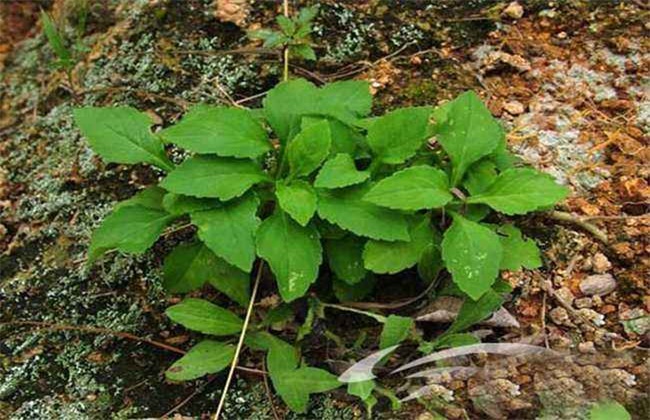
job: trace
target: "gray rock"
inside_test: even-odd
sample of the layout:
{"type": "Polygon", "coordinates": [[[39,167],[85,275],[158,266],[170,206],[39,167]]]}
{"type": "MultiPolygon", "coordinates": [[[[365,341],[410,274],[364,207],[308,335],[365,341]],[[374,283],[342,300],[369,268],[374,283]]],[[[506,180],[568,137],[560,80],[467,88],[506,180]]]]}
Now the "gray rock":
{"type": "Polygon", "coordinates": [[[600,296],[605,295],[613,291],[617,287],[616,281],[611,274],[598,274],[596,275],[592,275],[587,277],[581,281],[579,286],[582,293],[587,296],[591,296],[596,295],[600,296]]]}

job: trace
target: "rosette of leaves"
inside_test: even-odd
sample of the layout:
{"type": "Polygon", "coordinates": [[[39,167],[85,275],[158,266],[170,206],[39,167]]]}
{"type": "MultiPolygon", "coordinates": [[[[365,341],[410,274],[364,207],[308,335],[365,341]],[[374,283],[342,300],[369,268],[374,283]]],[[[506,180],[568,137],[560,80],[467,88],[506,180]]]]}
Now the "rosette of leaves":
{"type": "Polygon", "coordinates": [[[319,7],[317,5],[301,9],[296,17],[287,17],[283,15],[279,15],[275,18],[280,30],[264,29],[250,31],[248,35],[252,39],[259,39],[264,41],[263,46],[270,49],[281,47],[285,47],[289,49],[289,54],[294,57],[299,57],[308,60],[316,60],[316,54],[312,47],[311,33],[312,31],[312,21],[318,15],[319,7]]]}
{"type": "MultiPolygon", "coordinates": [[[[134,254],[145,252],[172,223],[189,223],[196,225],[196,237],[172,251],[164,261],[164,287],[172,293],[185,293],[209,284],[243,306],[249,299],[250,273],[257,259],[265,260],[275,278],[279,294],[286,303],[303,297],[325,267],[334,279],[334,292],[341,301],[361,298],[371,290],[374,274],[393,274],[416,266],[421,277],[431,282],[444,267],[450,274],[456,291],[467,297],[466,304],[446,340],[466,340],[459,332],[488,315],[502,303],[495,285],[500,270],[538,267],[542,263],[536,245],[511,224],[499,225],[483,222],[492,210],[510,216],[550,208],[568,193],[549,176],[530,168],[517,167],[505,147],[504,131],[474,92],[468,92],[440,107],[407,107],[369,118],[373,100],[366,82],[344,81],[318,87],[300,78],[279,84],[267,94],[261,110],[202,105],[193,108],[175,124],[153,134],[149,116],[129,107],[75,109],[75,120],[94,150],[108,162],[152,165],[162,170],[161,181],[118,204],[92,236],[88,259],[91,264],[109,249],[134,254]],[[190,156],[178,165],[171,162],[165,150],[168,143],[187,150],[190,156]]],[[[210,341],[180,359],[187,376],[172,366],[172,379],[188,379],[223,369],[233,354],[228,344],[210,341]],[[215,356],[209,367],[201,366],[208,353],[215,356]]],[[[241,322],[210,304],[192,304],[189,320],[170,315],[186,327],[211,335],[236,334],[241,322]],[[227,319],[228,327],[212,328],[227,319]]],[[[293,363],[273,382],[280,395],[303,389],[316,393],[333,385],[324,374],[293,363]],[[294,385],[279,384],[296,373],[294,385]]],[[[405,340],[412,323],[399,317],[386,322],[390,342],[405,340]]],[[[304,409],[305,396],[300,395],[292,407],[304,409]]]]}

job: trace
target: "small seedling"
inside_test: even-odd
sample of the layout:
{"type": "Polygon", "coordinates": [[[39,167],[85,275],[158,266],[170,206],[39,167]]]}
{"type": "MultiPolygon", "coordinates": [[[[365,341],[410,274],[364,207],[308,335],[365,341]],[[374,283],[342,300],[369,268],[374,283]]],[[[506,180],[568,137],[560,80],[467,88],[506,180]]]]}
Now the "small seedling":
{"type": "Polygon", "coordinates": [[[316,54],[312,47],[311,33],[312,31],[312,21],[317,15],[319,10],[318,5],[301,9],[297,17],[293,18],[282,15],[277,16],[276,21],[280,30],[262,29],[250,32],[249,37],[253,39],[259,39],[264,41],[263,46],[271,49],[280,47],[288,49],[290,55],[308,60],[316,60],[316,54]]]}

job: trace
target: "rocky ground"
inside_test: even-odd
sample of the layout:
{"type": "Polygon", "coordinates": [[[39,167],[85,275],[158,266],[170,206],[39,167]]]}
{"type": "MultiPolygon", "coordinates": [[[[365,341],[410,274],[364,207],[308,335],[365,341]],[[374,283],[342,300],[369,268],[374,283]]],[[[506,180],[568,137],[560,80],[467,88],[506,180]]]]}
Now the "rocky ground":
{"type": "MultiPolygon", "coordinates": [[[[541,363],[515,362],[497,366],[481,379],[443,378],[430,396],[392,413],[386,400],[378,406],[376,417],[433,419],[435,411],[449,418],[584,418],[586,403],[608,396],[624,403],[636,419],[649,418],[650,280],[650,150],[649,10],[643,1],[532,1],[515,3],[477,0],[465,2],[322,1],[314,35],[319,60],[315,63],[296,62],[291,72],[318,83],[351,78],[370,80],[379,111],[409,104],[436,104],[474,88],[509,129],[509,147],[526,162],[548,172],[573,189],[571,197],[558,209],[570,215],[544,214],[516,220],[544,249],[544,268],[505,275],[515,289],[506,307],[516,320],[513,325],[487,328],[485,341],[528,341],[573,354],[573,358],[541,363]]],[[[118,331],[188,349],[195,337],[169,323],[162,311],[178,298],[165,295],[161,287],[161,260],[187,233],[173,233],[158,242],[153,250],[140,257],[114,254],[90,270],[83,262],[90,234],[114,204],[160,175],[146,166],[105,165],[89,148],[72,123],[71,110],[76,105],[128,104],[150,113],[162,126],[177,119],[191,103],[227,103],[231,97],[253,107],[259,105],[260,95],[278,81],[282,68],[276,55],[224,52],[252,46],[244,31],[271,25],[279,5],[271,1],[153,0],[124,1],[45,0],[0,2],[0,419],[115,419],[160,417],[191,396],[177,413],[198,417],[215,409],[223,379],[219,377],[181,385],[164,382],[163,371],[178,355],[143,342],[116,336],[118,331]],[[50,11],[65,26],[67,39],[78,39],[78,61],[70,75],[50,65],[55,60],[37,21],[40,6],[50,11]]],[[[271,419],[274,415],[262,380],[254,373],[243,373],[229,396],[226,419],[271,419]]],[[[331,331],[351,343],[362,330],[373,336],[378,328],[359,319],[353,331],[335,314],[306,341],[307,356],[336,371],[341,353],[321,335],[331,331]]],[[[315,399],[309,414],[285,418],[322,419],[362,418],[364,409],[341,390],[315,399]]],[[[375,299],[388,301],[401,297],[388,286],[375,299]]],[[[405,310],[405,315],[426,312],[427,301],[405,310]]],[[[259,356],[245,354],[244,365],[259,368],[259,356]]],[[[430,335],[444,327],[421,324],[430,335]]],[[[276,398],[273,404],[283,416],[282,403],[276,398]]],[[[268,288],[265,303],[274,301],[268,288]]]]}

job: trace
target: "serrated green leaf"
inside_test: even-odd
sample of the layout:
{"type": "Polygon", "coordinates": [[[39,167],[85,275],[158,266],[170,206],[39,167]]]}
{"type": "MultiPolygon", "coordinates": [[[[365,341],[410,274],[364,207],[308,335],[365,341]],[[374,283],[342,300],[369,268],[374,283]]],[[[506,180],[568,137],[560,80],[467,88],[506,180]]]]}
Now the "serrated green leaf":
{"type": "Polygon", "coordinates": [[[144,207],[139,205],[131,205],[119,208],[112,212],[93,233],[88,253],[88,264],[92,264],[96,259],[109,250],[114,249],[127,253],[140,254],[147,250],[157,239],[163,231],[176,217],[167,213],[167,212],[144,207]]]}
{"type": "Polygon", "coordinates": [[[300,10],[297,18],[297,22],[304,24],[308,23],[314,19],[318,15],[319,11],[319,5],[312,5],[314,6],[305,7],[300,10]]]}
{"type": "Polygon", "coordinates": [[[349,126],[335,119],[329,119],[331,136],[332,142],[330,152],[330,158],[335,156],[340,153],[345,153],[352,156],[356,156],[357,151],[365,141],[363,135],[349,126]]]}
{"type": "Polygon", "coordinates": [[[390,315],[386,319],[380,338],[380,349],[384,349],[398,344],[408,337],[410,331],[414,324],[413,319],[409,317],[405,317],[394,315],[390,315]]]}
{"type": "Polygon", "coordinates": [[[316,280],[322,259],[322,251],[317,230],[311,226],[303,227],[296,223],[284,211],[276,211],[272,216],[268,218],[261,224],[257,233],[257,252],[260,257],[267,261],[277,281],[280,294],[287,303],[304,295],[312,283],[316,280]]]}
{"type": "Polygon", "coordinates": [[[335,277],[333,280],[333,290],[337,299],[342,302],[353,302],[363,299],[372,293],[376,284],[376,277],[369,272],[362,280],[353,285],[346,283],[346,282],[335,277]]]}
{"type": "Polygon", "coordinates": [[[502,253],[502,248],[498,235],[488,228],[467,219],[457,214],[453,214],[454,219],[450,228],[446,230],[442,244],[442,257],[448,270],[452,275],[453,280],[459,288],[475,300],[479,299],[490,287],[494,282],[498,274],[502,253]]]}
{"type": "Polygon", "coordinates": [[[497,229],[503,250],[503,254],[500,265],[500,270],[511,270],[516,271],[522,268],[533,269],[541,267],[542,263],[539,249],[534,241],[530,239],[524,239],[520,230],[513,225],[510,224],[497,227],[497,229]]]}
{"type": "Polygon", "coordinates": [[[130,206],[139,206],[150,209],[157,210],[164,210],[163,200],[166,193],[165,190],[157,186],[150,186],[138,192],[131,198],[120,202],[115,205],[114,210],[130,206]]]}
{"type": "Polygon", "coordinates": [[[366,243],[363,253],[363,262],[365,268],[375,273],[386,274],[393,274],[411,267],[419,262],[426,247],[433,244],[433,232],[427,217],[416,217],[410,222],[409,233],[411,241],[395,241],[393,242],[370,240],[366,243]]]}
{"type": "Polygon", "coordinates": [[[371,185],[360,185],[338,190],[327,191],[323,190],[317,191],[318,197],[318,207],[317,211],[320,217],[358,235],[380,240],[410,240],[408,233],[408,224],[405,217],[400,213],[377,206],[362,199],[369,189],[371,185]]]}
{"type": "Polygon", "coordinates": [[[550,175],[528,168],[513,168],[502,172],[488,188],[479,195],[469,197],[467,201],[471,203],[481,203],[486,204],[496,210],[509,215],[522,214],[542,208],[552,206],[566,197],[569,189],[556,183],[550,175]]]}
{"type": "Polygon", "coordinates": [[[173,193],[199,197],[213,197],[225,201],[240,196],[254,184],[269,180],[268,176],[264,173],[256,163],[250,160],[244,159],[227,158],[212,156],[196,156],[188,159],[161,181],[160,186],[173,193]]]}
{"type": "Polygon", "coordinates": [[[306,226],[312,218],[316,210],[317,204],[317,198],[315,192],[309,183],[301,180],[295,180],[287,184],[280,182],[276,184],[276,189],[275,193],[281,208],[302,226],[306,226]]]}
{"type": "Polygon", "coordinates": [[[324,110],[324,114],[331,116],[349,125],[355,123],[360,117],[364,117],[370,113],[372,106],[372,96],[370,92],[370,86],[367,81],[351,80],[325,84],[320,90],[318,108],[324,110]]]}
{"type": "Polygon", "coordinates": [[[132,164],[144,162],[149,163],[167,171],[171,171],[174,167],[167,157],[161,141],[151,133],[150,128],[152,124],[151,118],[147,114],[142,113],[131,107],[110,107],[104,108],[92,107],[76,108],[73,113],[76,124],[87,139],[95,152],[102,156],[107,162],[132,164]]]}
{"type": "Polygon", "coordinates": [[[231,362],[234,356],[235,350],[235,346],[211,340],[203,340],[189,350],[190,351],[172,365],[165,373],[166,378],[173,381],[185,381],[195,379],[205,375],[217,373],[227,367],[231,362]]]}
{"type": "Polygon", "coordinates": [[[376,385],[373,380],[367,380],[365,381],[348,383],[347,389],[347,393],[351,395],[359,397],[363,402],[370,397],[376,385]]]}
{"type": "Polygon", "coordinates": [[[297,56],[307,60],[315,61],[317,58],[315,52],[312,47],[306,44],[296,44],[298,45],[293,45],[289,47],[290,49],[290,53],[297,56]]]}
{"type": "Polygon", "coordinates": [[[338,278],[351,285],[358,283],[366,276],[367,272],[363,265],[363,256],[364,240],[353,235],[347,235],[340,239],[327,239],[324,243],[330,269],[335,273],[338,278]]]}
{"type": "Polygon", "coordinates": [[[217,199],[211,198],[201,198],[172,193],[166,193],[163,198],[162,203],[163,208],[170,214],[178,215],[182,215],[215,208],[220,207],[221,203],[217,199]]]}
{"type": "Polygon", "coordinates": [[[449,190],[447,175],[441,170],[430,166],[421,165],[407,168],[397,172],[375,184],[365,196],[364,200],[387,208],[402,210],[418,210],[444,207],[453,198],[449,190]]]}
{"type": "Polygon", "coordinates": [[[281,83],[269,91],[264,101],[264,111],[269,123],[283,144],[300,131],[301,120],[304,115],[332,117],[352,126],[361,117],[366,115],[370,112],[372,97],[369,91],[369,86],[367,82],[357,81],[348,81],[331,83],[320,89],[304,79],[296,79],[281,83]]]}
{"type": "Polygon", "coordinates": [[[489,160],[484,159],[471,165],[467,171],[463,184],[466,190],[472,195],[478,195],[485,191],[497,178],[496,165],[489,160]]]}
{"type": "Polygon", "coordinates": [[[283,400],[291,410],[297,413],[304,413],[307,409],[310,394],[325,392],[337,388],[343,384],[337,380],[336,376],[322,369],[310,367],[302,367],[295,370],[282,372],[275,375],[271,375],[274,387],[283,400]]]}
{"type": "Polygon", "coordinates": [[[217,209],[197,212],[191,214],[192,223],[198,227],[198,236],[214,253],[236,267],[240,268],[246,272],[250,272],[255,258],[255,233],[260,223],[256,214],[259,201],[254,195],[249,195],[228,203],[217,209]]]}
{"type": "Polygon", "coordinates": [[[280,140],[284,144],[291,138],[300,131],[301,121],[303,115],[314,114],[318,101],[319,91],[317,87],[311,83],[303,79],[295,79],[278,84],[268,92],[263,102],[264,112],[269,123],[280,140]]]}
{"type": "Polygon", "coordinates": [[[488,110],[477,95],[470,91],[462,94],[449,103],[445,104],[446,114],[436,126],[437,139],[449,156],[453,165],[451,180],[451,186],[458,185],[470,165],[493,152],[504,137],[504,133],[501,127],[488,110]]]}
{"type": "Polygon", "coordinates": [[[299,177],[308,175],[319,167],[329,154],[331,142],[331,137],[329,129],[329,123],[325,120],[320,122],[310,125],[297,134],[288,145],[286,151],[290,169],[290,177],[299,177]]]}
{"type": "Polygon", "coordinates": [[[326,161],[320,170],[313,185],[318,188],[325,188],[332,189],[345,187],[362,183],[367,180],[370,176],[369,172],[357,170],[353,158],[347,154],[340,153],[326,161]]]}
{"type": "Polygon", "coordinates": [[[268,333],[256,333],[261,335],[255,340],[264,348],[268,351],[266,360],[267,368],[272,377],[277,376],[282,373],[294,371],[299,365],[299,358],[295,348],[290,344],[268,333]]]}
{"type": "Polygon", "coordinates": [[[293,21],[289,18],[283,15],[279,15],[276,17],[276,21],[285,35],[290,36],[294,34],[296,28],[295,23],[294,21],[293,21]]]}
{"type": "Polygon", "coordinates": [[[249,278],[248,274],[232,266],[219,258],[203,244],[197,242],[192,244],[184,244],[178,246],[166,257],[163,268],[164,277],[163,286],[171,293],[185,293],[200,287],[207,281],[220,291],[244,307],[248,303],[249,295],[249,278]]]}
{"type": "Polygon", "coordinates": [[[619,403],[613,400],[605,400],[597,403],[592,407],[589,413],[589,420],[631,420],[632,418],[628,411],[619,403]]]}
{"type": "Polygon", "coordinates": [[[429,118],[432,112],[431,107],[413,107],[394,110],[375,120],[368,128],[367,142],[377,159],[387,164],[399,164],[404,162],[415,154],[418,149],[425,144],[429,133],[429,118]]]}
{"type": "Polygon", "coordinates": [[[263,128],[248,110],[236,108],[218,107],[206,105],[199,105],[194,107],[176,124],[163,130],[159,134],[164,140],[175,144],[190,151],[203,154],[213,153],[223,157],[255,158],[271,150],[271,145],[263,128]]]}
{"type": "Polygon", "coordinates": [[[220,336],[235,334],[241,331],[244,322],[237,315],[210,302],[202,299],[190,298],[186,298],[180,303],[170,307],[165,311],[166,315],[173,321],[182,325],[186,328],[206,334],[220,336]]]}

